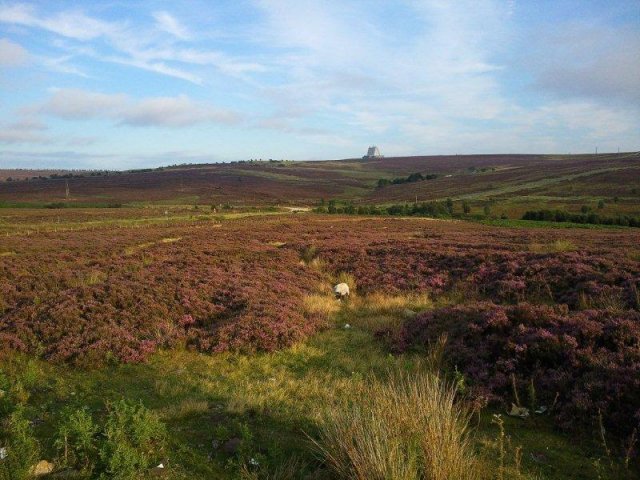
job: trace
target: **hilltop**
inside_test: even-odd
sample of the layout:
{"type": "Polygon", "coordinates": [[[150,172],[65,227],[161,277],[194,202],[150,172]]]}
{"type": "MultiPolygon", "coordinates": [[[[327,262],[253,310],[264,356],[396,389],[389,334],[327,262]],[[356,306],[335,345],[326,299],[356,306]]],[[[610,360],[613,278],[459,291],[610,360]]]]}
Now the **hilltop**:
{"type": "Polygon", "coordinates": [[[530,208],[561,208],[574,211],[602,200],[607,203],[604,213],[623,213],[637,215],[640,211],[640,152],[614,154],[584,155],[464,155],[396,157],[315,161],[253,161],[211,164],[182,165],[120,172],[46,172],[48,176],[42,176],[42,171],[34,172],[23,170],[11,181],[6,181],[9,171],[0,171],[0,202],[5,205],[36,206],[52,202],[64,202],[68,206],[92,206],[122,204],[231,204],[235,206],[296,205],[317,205],[320,201],[333,199],[356,204],[384,204],[447,199],[464,200],[477,207],[488,202],[501,204],[503,213],[518,215],[530,208]],[[417,181],[406,181],[409,177],[420,173],[417,181]],[[69,187],[69,199],[65,198],[67,183],[69,187]]]}

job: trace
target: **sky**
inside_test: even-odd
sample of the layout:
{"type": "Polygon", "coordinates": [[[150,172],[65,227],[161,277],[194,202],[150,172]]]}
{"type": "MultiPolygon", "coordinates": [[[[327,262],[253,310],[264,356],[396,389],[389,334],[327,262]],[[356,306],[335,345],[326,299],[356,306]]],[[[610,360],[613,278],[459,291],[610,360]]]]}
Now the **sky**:
{"type": "Polygon", "coordinates": [[[156,0],[70,1],[55,0],[20,2],[0,0],[0,168],[56,168],[125,169],[185,163],[215,162],[259,158],[304,160],[361,157],[369,145],[377,145],[386,156],[494,153],[568,153],[640,150],[640,1],[542,0],[365,0],[185,0],[168,2],[156,0]]]}

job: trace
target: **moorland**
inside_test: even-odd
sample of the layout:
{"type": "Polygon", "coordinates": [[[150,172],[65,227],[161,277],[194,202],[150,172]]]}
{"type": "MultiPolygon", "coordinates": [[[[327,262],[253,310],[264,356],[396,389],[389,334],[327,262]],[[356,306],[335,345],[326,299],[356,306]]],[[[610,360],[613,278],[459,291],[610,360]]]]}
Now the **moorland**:
{"type": "Polygon", "coordinates": [[[637,442],[640,417],[640,234],[628,220],[640,216],[640,153],[590,155],[487,155],[300,162],[267,160],[205,165],[183,165],[131,172],[4,172],[0,184],[0,449],[0,478],[31,478],[38,464],[52,478],[220,478],[269,479],[636,478],[640,468],[637,442]],[[565,222],[550,216],[522,219],[530,211],[559,211],[581,216],[565,222]],[[339,281],[350,285],[351,295],[339,302],[331,289],[339,281]],[[613,225],[586,221],[590,217],[628,219],[613,225]]]}

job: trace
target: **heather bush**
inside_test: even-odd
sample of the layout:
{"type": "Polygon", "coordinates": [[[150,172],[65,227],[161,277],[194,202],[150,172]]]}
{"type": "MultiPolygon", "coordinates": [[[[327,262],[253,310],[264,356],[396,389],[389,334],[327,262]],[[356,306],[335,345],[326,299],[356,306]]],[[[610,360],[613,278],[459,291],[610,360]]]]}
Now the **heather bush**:
{"type": "Polygon", "coordinates": [[[326,315],[321,310],[310,314],[304,299],[318,293],[318,284],[338,279],[340,272],[349,272],[350,288],[356,279],[358,295],[408,295],[441,297],[457,290],[459,300],[468,301],[471,293],[499,303],[565,303],[572,309],[638,309],[639,261],[627,255],[637,243],[637,236],[622,232],[563,232],[560,240],[554,232],[486,228],[479,225],[376,217],[365,219],[290,216],[286,218],[245,219],[214,225],[190,225],[118,229],[118,235],[106,234],[104,229],[69,232],[46,232],[30,237],[27,243],[21,235],[0,238],[1,250],[15,253],[0,261],[0,296],[2,300],[0,320],[0,352],[23,351],[52,361],[94,366],[110,362],[142,362],[159,349],[183,346],[209,352],[232,350],[247,351],[270,351],[291,345],[326,326],[326,315]],[[530,252],[530,244],[553,245],[559,240],[571,242],[576,251],[530,252]],[[301,252],[311,263],[301,262],[301,252]]]}
{"type": "Polygon", "coordinates": [[[633,311],[589,310],[571,313],[566,306],[549,306],[524,304],[505,306],[488,303],[473,303],[466,305],[443,308],[425,312],[406,322],[402,330],[392,340],[397,351],[428,345],[430,340],[443,333],[447,334],[446,358],[469,379],[476,394],[507,404],[514,400],[512,378],[516,381],[515,391],[526,392],[532,381],[538,402],[550,406],[555,402],[554,415],[561,427],[592,426],[598,411],[602,413],[607,430],[618,438],[628,436],[640,420],[640,313],[633,311]]]}

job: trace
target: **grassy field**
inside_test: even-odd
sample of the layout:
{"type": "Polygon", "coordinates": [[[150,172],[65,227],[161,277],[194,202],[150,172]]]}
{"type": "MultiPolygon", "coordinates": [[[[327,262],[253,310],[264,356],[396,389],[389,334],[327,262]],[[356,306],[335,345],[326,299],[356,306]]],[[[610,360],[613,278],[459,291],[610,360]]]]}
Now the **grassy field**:
{"type": "MultiPolygon", "coordinates": [[[[169,465],[170,478],[251,478],[244,468],[262,478],[334,478],[314,449],[310,438],[318,438],[318,426],[325,410],[339,408],[343,399],[355,399],[364,385],[376,378],[384,383],[390,372],[399,371],[415,375],[427,367],[419,354],[392,356],[370,332],[379,323],[402,322],[402,309],[416,306],[416,299],[379,297],[357,298],[350,304],[328,306],[332,311],[330,329],[311,339],[276,353],[251,355],[233,354],[204,355],[184,350],[172,350],[156,354],[146,364],[114,366],[95,370],[72,370],[25,357],[2,360],[2,370],[15,384],[20,384],[30,418],[37,418],[36,431],[42,447],[42,458],[53,459],[60,455],[52,443],[66,407],[87,407],[96,418],[105,414],[105,403],[124,398],[134,402],[143,401],[167,426],[169,436],[166,451],[157,454],[154,460],[169,465]],[[239,445],[234,449],[224,447],[232,439],[238,439],[239,445]]],[[[489,408],[472,418],[472,446],[480,457],[480,464],[488,479],[500,468],[500,430],[492,420],[494,413],[501,413],[506,437],[504,466],[506,478],[541,479],[564,479],[619,478],[620,471],[612,470],[602,445],[588,436],[571,436],[555,431],[551,421],[545,415],[521,421],[489,408]]],[[[322,302],[336,302],[329,297],[322,302]]]]}

